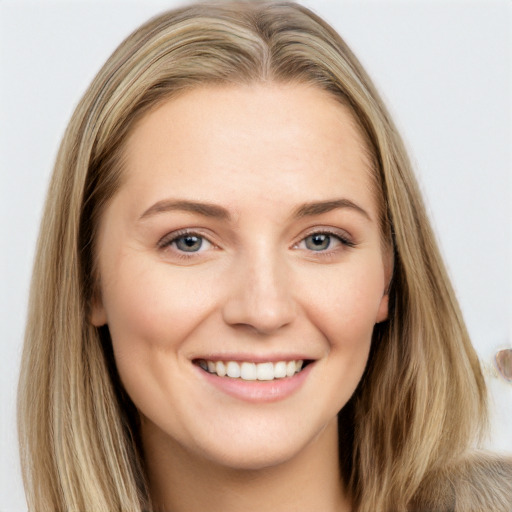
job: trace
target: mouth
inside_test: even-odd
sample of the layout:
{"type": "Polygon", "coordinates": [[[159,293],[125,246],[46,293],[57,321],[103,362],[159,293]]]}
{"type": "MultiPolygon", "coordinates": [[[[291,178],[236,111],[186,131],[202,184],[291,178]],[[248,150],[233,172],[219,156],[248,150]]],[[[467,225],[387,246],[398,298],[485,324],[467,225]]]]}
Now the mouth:
{"type": "Polygon", "coordinates": [[[198,359],[193,362],[207,373],[221,377],[231,379],[236,379],[246,381],[270,381],[292,377],[298,373],[302,372],[313,360],[285,360],[273,362],[269,361],[265,362],[236,361],[228,360],[229,361],[198,359]]]}

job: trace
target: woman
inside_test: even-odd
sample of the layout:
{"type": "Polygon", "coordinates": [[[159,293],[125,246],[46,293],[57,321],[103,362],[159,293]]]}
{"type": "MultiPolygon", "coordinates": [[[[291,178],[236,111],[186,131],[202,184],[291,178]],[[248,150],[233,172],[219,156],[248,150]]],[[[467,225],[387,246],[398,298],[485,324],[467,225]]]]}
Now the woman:
{"type": "Polygon", "coordinates": [[[122,43],[95,79],[72,117],[59,153],[45,211],[34,274],[20,390],[20,440],[29,505],[32,510],[317,510],[333,511],[468,510],[508,510],[512,507],[511,464],[493,457],[467,454],[486,424],[485,385],[432,234],[402,142],[371,81],[340,37],[314,14],[295,4],[250,2],[197,5],[164,14],[147,23],[122,43]]]}

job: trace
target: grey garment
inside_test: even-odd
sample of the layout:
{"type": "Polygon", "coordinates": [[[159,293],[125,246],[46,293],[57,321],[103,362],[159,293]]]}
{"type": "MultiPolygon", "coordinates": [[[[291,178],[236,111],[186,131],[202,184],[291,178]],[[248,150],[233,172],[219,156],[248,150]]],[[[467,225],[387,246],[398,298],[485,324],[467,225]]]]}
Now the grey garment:
{"type": "Polygon", "coordinates": [[[512,512],[512,457],[503,457],[493,454],[478,452],[467,456],[455,462],[447,468],[437,472],[431,476],[427,477],[409,508],[410,512],[512,512]]]}

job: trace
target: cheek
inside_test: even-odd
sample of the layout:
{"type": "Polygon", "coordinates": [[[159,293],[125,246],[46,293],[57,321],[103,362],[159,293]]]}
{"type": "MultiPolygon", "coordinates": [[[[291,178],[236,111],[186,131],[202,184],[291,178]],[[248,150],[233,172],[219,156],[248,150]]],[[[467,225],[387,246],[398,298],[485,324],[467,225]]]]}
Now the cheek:
{"type": "Polygon", "coordinates": [[[111,270],[109,282],[105,283],[103,291],[103,300],[115,353],[120,356],[126,352],[134,352],[176,350],[184,339],[194,330],[200,319],[205,316],[212,307],[212,298],[208,291],[213,285],[198,276],[193,276],[182,269],[177,270],[163,263],[157,263],[133,256],[118,259],[123,262],[119,267],[111,270]]]}
{"type": "Polygon", "coordinates": [[[311,319],[322,332],[331,345],[331,350],[341,349],[347,351],[353,349],[357,351],[360,347],[363,351],[368,349],[375,324],[379,321],[379,313],[384,294],[385,283],[382,265],[377,262],[375,264],[347,266],[325,274],[321,279],[317,278],[316,285],[310,292],[307,300],[311,319]]]}
{"type": "Polygon", "coordinates": [[[379,264],[340,268],[330,276],[326,276],[316,283],[323,286],[315,286],[315,292],[309,298],[309,319],[322,334],[326,341],[327,363],[322,370],[323,388],[325,392],[324,398],[326,410],[331,413],[333,409],[337,412],[347,403],[360,381],[367,363],[375,324],[378,320],[378,315],[381,301],[384,294],[384,277],[379,264]]]}
{"type": "Polygon", "coordinates": [[[187,341],[191,338],[198,327],[214,308],[214,297],[207,291],[215,288],[205,275],[198,276],[183,269],[177,269],[135,253],[118,258],[119,265],[108,269],[109,280],[103,283],[103,300],[117,368],[124,387],[138,409],[149,417],[157,417],[162,406],[172,400],[179,401],[179,391],[187,388],[181,369],[186,358],[187,341]],[[173,375],[172,389],[169,388],[169,374],[173,375]]]}

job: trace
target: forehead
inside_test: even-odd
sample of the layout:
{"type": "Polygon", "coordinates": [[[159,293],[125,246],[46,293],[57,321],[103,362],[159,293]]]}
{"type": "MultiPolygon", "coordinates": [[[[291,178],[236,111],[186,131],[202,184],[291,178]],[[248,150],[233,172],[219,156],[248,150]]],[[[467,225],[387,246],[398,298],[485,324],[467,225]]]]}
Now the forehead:
{"type": "Polygon", "coordinates": [[[211,201],[216,198],[229,201],[241,195],[244,201],[249,197],[265,201],[274,198],[303,200],[302,194],[314,199],[324,199],[331,194],[357,193],[365,196],[366,209],[376,211],[373,189],[373,172],[367,144],[350,110],[332,95],[316,87],[299,84],[254,84],[239,86],[212,86],[193,89],[163,102],[142,118],[131,131],[124,148],[124,189],[138,191],[138,197],[157,200],[161,194],[190,196],[194,199],[211,201]]]}

